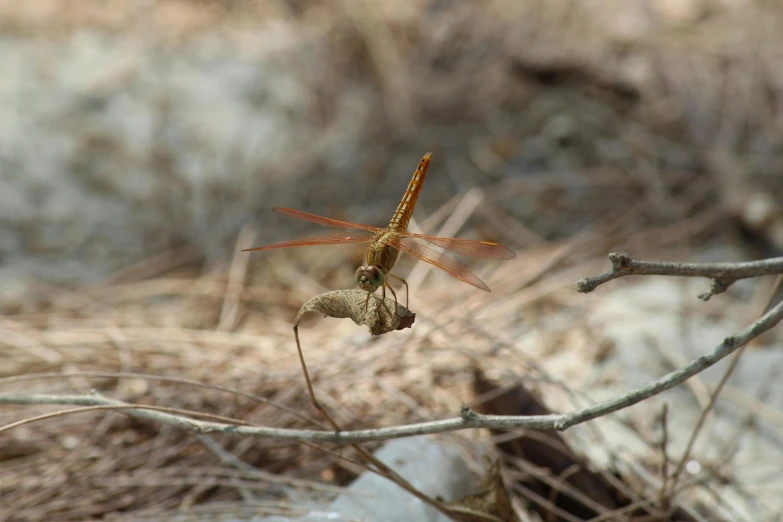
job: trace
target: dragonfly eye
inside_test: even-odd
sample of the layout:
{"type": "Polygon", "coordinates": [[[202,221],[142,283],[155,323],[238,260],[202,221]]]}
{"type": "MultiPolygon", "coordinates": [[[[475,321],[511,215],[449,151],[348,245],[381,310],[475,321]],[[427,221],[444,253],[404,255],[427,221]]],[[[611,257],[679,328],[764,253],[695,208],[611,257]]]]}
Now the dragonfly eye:
{"type": "Polygon", "coordinates": [[[384,284],[385,280],[385,275],[378,267],[369,265],[362,265],[356,270],[355,279],[359,287],[367,291],[372,293],[384,284]]]}

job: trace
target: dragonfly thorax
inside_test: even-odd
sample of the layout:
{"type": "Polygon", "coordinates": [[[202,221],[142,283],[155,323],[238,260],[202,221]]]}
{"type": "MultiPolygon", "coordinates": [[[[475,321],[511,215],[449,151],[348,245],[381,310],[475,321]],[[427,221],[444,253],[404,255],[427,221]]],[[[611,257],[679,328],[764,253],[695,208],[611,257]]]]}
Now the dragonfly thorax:
{"type": "Polygon", "coordinates": [[[386,277],[383,271],[379,267],[372,265],[363,265],[358,267],[355,274],[355,279],[359,287],[371,293],[376,291],[380,287],[384,285],[386,277]]]}

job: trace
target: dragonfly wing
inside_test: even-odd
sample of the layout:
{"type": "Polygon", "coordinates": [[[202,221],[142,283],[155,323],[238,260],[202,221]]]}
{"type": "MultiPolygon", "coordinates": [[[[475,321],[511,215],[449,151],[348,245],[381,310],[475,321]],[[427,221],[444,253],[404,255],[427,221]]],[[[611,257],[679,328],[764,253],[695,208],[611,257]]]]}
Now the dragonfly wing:
{"type": "Polygon", "coordinates": [[[399,239],[396,238],[389,241],[390,246],[439,268],[460,280],[465,282],[485,291],[490,292],[489,287],[480,279],[468,270],[468,268],[445,255],[417,242],[409,237],[403,237],[399,239]]]}
{"type": "Polygon", "coordinates": [[[440,237],[418,234],[406,233],[404,237],[414,237],[423,240],[450,251],[463,255],[474,258],[507,260],[516,258],[516,254],[508,248],[493,242],[440,237]]]}
{"type": "Polygon", "coordinates": [[[332,219],[304,212],[289,208],[281,207],[276,207],[272,209],[275,213],[315,223],[320,225],[341,228],[351,228],[360,229],[372,232],[377,232],[380,228],[366,225],[332,219]]]}
{"type": "Polygon", "coordinates": [[[245,251],[255,251],[304,246],[316,245],[337,244],[360,243],[368,242],[374,236],[366,231],[347,231],[332,234],[310,237],[275,243],[269,245],[242,250],[245,251]]]}

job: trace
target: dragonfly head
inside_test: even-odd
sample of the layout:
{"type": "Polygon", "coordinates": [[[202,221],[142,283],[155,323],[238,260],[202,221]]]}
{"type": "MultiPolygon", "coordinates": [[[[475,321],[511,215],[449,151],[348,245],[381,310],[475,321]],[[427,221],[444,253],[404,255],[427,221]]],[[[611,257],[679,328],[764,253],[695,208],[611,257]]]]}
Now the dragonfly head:
{"type": "Polygon", "coordinates": [[[385,274],[377,266],[371,265],[363,265],[356,269],[355,279],[359,287],[371,293],[375,291],[385,283],[385,274]]]}

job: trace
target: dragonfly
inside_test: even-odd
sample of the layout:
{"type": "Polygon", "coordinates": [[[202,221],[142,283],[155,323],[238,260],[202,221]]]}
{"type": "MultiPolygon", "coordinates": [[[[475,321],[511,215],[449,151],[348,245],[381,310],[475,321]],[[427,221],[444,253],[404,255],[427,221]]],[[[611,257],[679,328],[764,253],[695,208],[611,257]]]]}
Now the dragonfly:
{"type": "Polygon", "coordinates": [[[368,292],[366,306],[371,295],[381,287],[383,300],[388,287],[397,305],[397,294],[389,284],[390,277],[405,284],[405,306],[408,307],[408,283],[403,279],[391,273],[401,252],[437,267],[454,277],[479,289],[490,292],[490,288],[466,267],[442,253],[426,245],[422,241],[455,253],[474,258],[508,260],[517,257],[511,250],[494,242],[442,237],[407,232],[407,228],[430,165],[432,154],[427,152],[421,159],[403,196],[387,227],[383,228],[324,217],[285,207],[278,207],[271,209],[279,214],[329,227],[338,228],[342,230],[331,234],[280,242],[244,250],[249,251],[261,251],[293,247],[334,244],[369,243],[364,262],[355,272],[355,279],[358,286],[368,292]]]}

